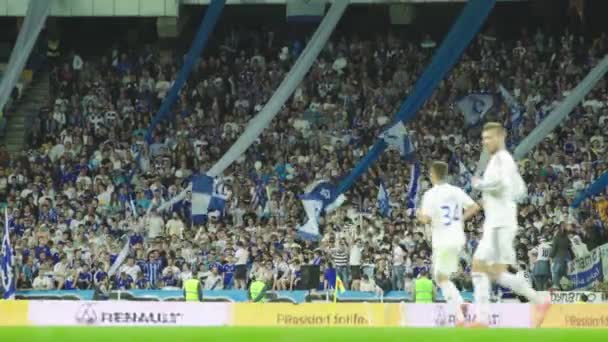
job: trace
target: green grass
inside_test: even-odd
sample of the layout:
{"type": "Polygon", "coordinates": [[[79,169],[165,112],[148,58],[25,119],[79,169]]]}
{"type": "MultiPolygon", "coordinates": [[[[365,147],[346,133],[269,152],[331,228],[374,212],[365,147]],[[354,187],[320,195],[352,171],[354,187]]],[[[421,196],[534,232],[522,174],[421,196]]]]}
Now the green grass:
{"type": "Polygon", "coordinates": [[[82,342],[104,341],[113,342],[127,341],[164,342],[176,342],[199,341],[211,342],[216,341],[230,342],[234,341],[297,342],[343,341],[354,342],[390,341],[409,342],[447,342],[454,341],[479,342],[509,341],[522,342],[527,341],[542,342],[576,341],[587,342],[605,340],[608,335],[608,330],[596,329],[456,329],[372,328],[236,328],[232,327],[214,328],[141,328],[101,328],[80,327],[76,328],[0,328],[0,342],[35,342],[39,341],[82,342]]]}

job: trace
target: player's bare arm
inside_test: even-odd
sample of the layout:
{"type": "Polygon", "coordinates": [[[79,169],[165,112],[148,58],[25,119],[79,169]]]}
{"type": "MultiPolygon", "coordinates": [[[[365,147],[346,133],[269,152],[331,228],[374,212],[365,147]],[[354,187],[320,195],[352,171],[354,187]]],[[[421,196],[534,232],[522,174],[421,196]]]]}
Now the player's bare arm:
{"type": "Polygon", "coordinates": [[[481,211],[481,207],[479,204],[475,203],[474,204],[469,206],[465,208],[463,215],[463,217],[465,221],[475,216],[481,211]]]}

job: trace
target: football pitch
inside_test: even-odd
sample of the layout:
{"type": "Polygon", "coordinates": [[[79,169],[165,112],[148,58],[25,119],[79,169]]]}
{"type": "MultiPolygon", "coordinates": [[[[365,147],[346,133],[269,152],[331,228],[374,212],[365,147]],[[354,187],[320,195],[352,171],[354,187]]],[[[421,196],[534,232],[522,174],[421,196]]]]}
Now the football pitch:
{"type": "Polygon", "coordinates": [[[544,341],[583,341],[587,342],[605,340],[608,335],[608,330],[601,329],[476,329],[448,328],[444,329],[412,328],[243,328],[231,327],[209,328],[108,328],[86,327],[72,328],[0,328],[0,342],[35,342],[39,341],[82,342],[104,341],[115,342],[123,341],[170,342],[203,341],[207,342],[218,341],[263,341],[268,342],[275,341],[288,342],[347,341],[351,342],[362,341],[410,341],[414,342],[485,341],[514,341],[518,342],[529,341],[539,342],[544,341]]]}

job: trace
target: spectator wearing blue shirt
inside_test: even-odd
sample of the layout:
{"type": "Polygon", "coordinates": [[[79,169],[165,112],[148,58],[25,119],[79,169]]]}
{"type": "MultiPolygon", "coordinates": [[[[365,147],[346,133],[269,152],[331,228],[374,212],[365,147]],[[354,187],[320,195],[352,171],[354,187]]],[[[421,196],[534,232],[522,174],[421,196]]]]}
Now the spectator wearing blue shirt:
{"type": "Polygon", "coordinates": [[[156,284],[158,280],[159,280],[161,276],[162,266],[160,259],[158,259],[158,251],[155,250],[150,252],[148,256],[148,260],[144,267],[145,276],[149,280],[151,288],[156,288],[156,284]]]}
{"type": "Polygon", "coordinates": [[[323,273],[323,290],[325,290],[334,289],[336,284],[336,277],[337,275],[336,270],[331,262],[327,262],[329,263],[326,263],[325,269],[323,273]]]}
{"type": "Polygon", "coordinates": [[[144,276],[143,272],[138,272],[138,275],[136,280],[135,281],[135,288],[140,289],[149,289],[150,287],[150,285],[148,279],[144,276]]]}
{"type": "Polygon", "coordinates": [[[83,290],[90,289],[93,282],[93,276],[90,271],[89,267],[86,263],[82,262],[78,271],[77,279],[76,281],[76,285],[79,289],[83,290]]]}
{"type": "Polygon", "coordinates": [[[236,267],[234,263],[234,259],[229,257],[225,264],[222,267],[223,279],[224,289],[232,289],[236,267]]]}
{"type": "Polygon", "coordinates": [[[66,290],[74,290],[78,289],[75,281],[74,280],[74,276],[70,274],[66,279],[63,285],[63,289],[66,290]]]}
{"type": "Polygon", "coordinates": [[[97,265],[97,270],[94,275],[94,284],[98,286],[109,276],[105,270],[105,267],[103,262],[99,262],[97,265]]]}
{"type": "Polygon", "coordinates": [[[133,280],[130,276],[125,273],[127,272],[122,271],[116,279],[115,282],[115,288],[119,290],[128,290],[132,288],[133,280]]]}
{"type": "Polygon", "coordinates": [[[168,270],[164,276],[161,279],[165,286],[170,287],[177,287],[178,285],[178,279],[176,275],[174,274],[172,270],[168,270]]]}

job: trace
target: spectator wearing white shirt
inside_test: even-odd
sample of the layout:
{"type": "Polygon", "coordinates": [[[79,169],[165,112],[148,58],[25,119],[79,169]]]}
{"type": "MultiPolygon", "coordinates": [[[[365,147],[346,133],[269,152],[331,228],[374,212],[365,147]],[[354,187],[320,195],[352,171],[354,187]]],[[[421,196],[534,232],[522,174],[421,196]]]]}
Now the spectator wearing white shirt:
{"type": "Polygon", "coordinates": [[[188,263],[187,262],[182,265],[182,269],[179,275],[180,285],[181,286],[183,286],[184,282],[188,280],[193,278],[193,274],[191,269],[188,263]]]}
{"type": "Polygon", "coordinates": [[[132,256],[127,259],[127,263],[120,268],[120,272],[124,272],[128,275],[134,280],[138,278],[138,273],[142,271],[140,267],[136,264],[135,265],[135,260],[132,256]]]}
{"type": "Polygon", "coordinates": [[[204,281],[204,290],[219,290],[223,289],[223,276],[218,273],[217,267],[213,266],[209,272],[205,272],[206,277],[204,281]]]}
{"type": "Polygon", "coordinates": [[[164,221],[160,215],[159,215],[155,209],[151,209],[151,216],[148,220],[148,238],[150,239],[154,239],[163,235],[164,221]]]}
{"type": "Polygon", "coordinates": [[[236,244],[237,248],[235,255],[236,260],[235,265],[235,289],[246,289],[247,277],[247,264],[249,253],[244,247],[243,243],[239,240],[236,244]]]}
{"type": "Polygon", "coordinates": [[[349,254],[349,259],[350,275],[352,280],[351,289],[355,291],[359,289],[359,284],[361,277],[361,268],[362,250],[362,246],[361,241],[358,237],[352,246],[351,246],[349,254]]]}
{"type": "Polygon", "coordinates": [[[172,236],[176,236],[180,239],[183,239],[183,232],[185,227],[183,222],[179,219],[177,212],[174,212],[171,219],[167,221],[166,226],[165,225],[166,229],[167,236],[171,237],[172,236]]]}
{"type": "Polygon", "coordinates": [[[398,240],[394,240],[392,248],[392,265],[391,276],[392,288],[396,290],[403,290],[404,286],[405,268],[404,261],[405,253],[400,245],[399,246],[398,240]]]}
{"type": "Polygon", "coordinates": [[[376,284],[373,278],[371,280],[367,274],[363,274],[360,282],[360,286],[359,291],[366,292],[373,292],[377,295],[379,296],[383,294],[383,290],[378,286],[376,284]]]}
{"type": "Polygon", "coordinates": [[[180,274],[180,270],[175,264],[175,260],[170,258],[167,261],[167,266],[163,269],[162,274],[164,276],[173,275],[177,278],[179,278],[180,274]]]}

